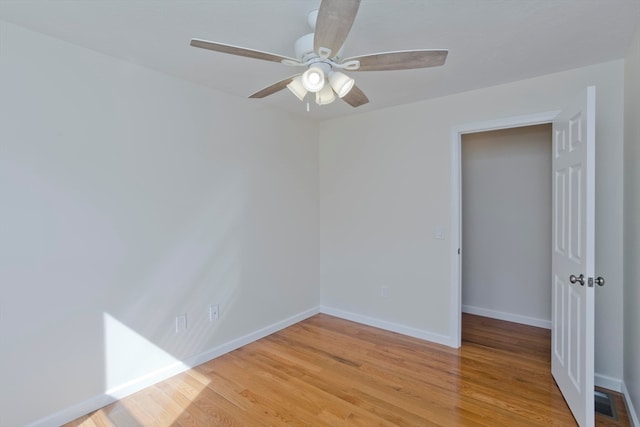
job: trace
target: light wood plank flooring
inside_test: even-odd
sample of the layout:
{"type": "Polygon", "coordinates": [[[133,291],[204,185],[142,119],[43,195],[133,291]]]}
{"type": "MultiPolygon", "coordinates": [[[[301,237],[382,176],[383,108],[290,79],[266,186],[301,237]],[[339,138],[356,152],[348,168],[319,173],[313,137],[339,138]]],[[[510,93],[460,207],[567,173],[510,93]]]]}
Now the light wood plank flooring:
{"type": "MultiPolygon", "coordinates": [[[[66,426],[353,426],[573,426],[575,422],[550,374],[550,336],[547,330],[468,315],[463,316],[463,347],[454,349],[320,314],[133,395],[72,422],[66,426]]],[[[598,426],[629,425],[628,419],[617,422],[598,416],[598,426]]]]}

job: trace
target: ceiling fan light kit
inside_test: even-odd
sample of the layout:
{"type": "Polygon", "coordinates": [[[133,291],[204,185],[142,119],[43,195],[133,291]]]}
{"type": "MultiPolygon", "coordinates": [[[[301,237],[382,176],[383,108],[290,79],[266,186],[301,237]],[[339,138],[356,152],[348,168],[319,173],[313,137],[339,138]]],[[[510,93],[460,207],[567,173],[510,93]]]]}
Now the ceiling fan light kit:
{"type": "Polygon", "coordinates": [[[332,103],[336,98],[335,94],[333,90],[330,85],[325,85],[320,91],[316,92],[316,104],[321,105],[326,105],[332,103]]]}
{"type": "Polygon", "coordinates": [[[286,87],[301,101],[303,101],[305,96],[308,92],[302,83],[302,76],[298,74],[286,87]]]}
{"type": "Polygon", "coordinates": [[[331,104],[338,96],[354,108],[369,103],[368,97],[355,85],[355,80],[338,70],[363,71],[406,70],[439,66],[443,65],[448,54],[448,50],[412,50],[378,53],[342,59],[343,44],[350,31],[358,11],[360,0],[322,0],[319,9],[309,13],[307,18],[309,24],[314,31],[299,38],[294,45],[296,58],[199,39],[191,39],[191,46],[239,56],[282,63],[287,66],[306,67],[304,72],[281,80],[249,96],[251,98],[263,98],[287,88],[302,102],[309,91],[315,94],[315,102],[319,105],[331,104]]]}
{"type": "Polygon", "coordinates": [[[306,70],[302,75],[302,83],[305,89],[310,92],[319,92],[325,85],[325,73],[319,65],[313,65],[306,70]]]}
{"type": "Polygon", "coordinates": [[[355,83],[354,79],[349,77],[343,73],[338,71],[331,71],[329,77],[329,81],[334,91],[335,91],[339,98],[342,98],[349,93],[349,92],[353,87],[355,83]]]}

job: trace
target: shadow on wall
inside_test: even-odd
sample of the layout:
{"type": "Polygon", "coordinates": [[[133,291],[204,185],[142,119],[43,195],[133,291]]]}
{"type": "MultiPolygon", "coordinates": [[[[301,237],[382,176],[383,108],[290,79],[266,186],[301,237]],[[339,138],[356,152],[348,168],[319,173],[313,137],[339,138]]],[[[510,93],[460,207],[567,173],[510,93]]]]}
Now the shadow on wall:
{"type": "Polygon", "coordinates": [[[316,274],[317,150],[315,138],[307,138],[317,126],[284,114],[251,107],[247,100],[235,98],[2,22],[0,40],[2,68],[0,114],[0,307],[0,424],[4,427],[22,426],[32,422],[51,426],[72,409],[94,409],[107,392],[119,391],[178,360],[184,361],[223,345],[317,302],[317,290],[307,285],[310,274],[316,274]],[[219,304],[221,318],[213,324],[208,318],[208,304],[219,304]],[[187,313],[187,331],[176,334],[176,316],[187,313]],[[279,298],[278,291],[288,292],[290,299],[279,298]]]}
{"type": "MultiPolygon", "coordinates": [[[[235,185],[225,184],[211,190],[216,192],[215,204],[207,197],[202,198],[203,206],[179,207],[158,220],[149,219],[136,234],[127,229],[136,224],[123,219],[128,212],[91,211],[58,201],[55,210],[42,208],[26,224],[41,222],[42,228],[28,226],[16,230],[10,241],[20,241],[19,237],[44,241],[39,248],[15,249],[3,272],[21,282],[19,289],[10,294],[11,306],[3,301],[2,316],[15,317],[25,306],[38,306],[33,321],[2,332],[3,383],[12,384],[11,391],[2,386],[2,425],[17,426],[32,422],[44,425],[66,421],[72,411],[79,415],[155,382],[165,373],[169,376],[190,367],[180,362],[228,341],[228,328],[222,328],[247,289],[243,289],[243,263],[259,255],[247,249],[247,232],[240,225],[249,211],[242,196],[248,194],[240,178],[235,185]],[[176,332],[175,315],[187,313],[187,330],[176,332]],[[208,305],[218,303],[222,310],[217,321],[209,321],[208,305]],[[37,233],[49,227],[55,228],[44,238],[37,233]],[[28,373],[10,366],[30,366],[28,373]],[[91,226],[92,232],[83,233],[83,223],[91,226]],[[31,400],[30,408],[19,404],[31,400]]],[[[29,197],[44,199],[38,192],[29,197]]],[[[118,416],[127,417],[120,409],[118,416]]]]}
{"type": "MultiPolygon", "coordinates": [[[[106,396],[116,400],[130,394],[132,389],[139,389],[193,367],[183,362],[220,344],[216,333],[224,324],[243,290],[242,271],[243,247],[246,237],[237,223],[242,219],[245,203],[237,197],[247,191],[233,191],[228,186],[224,203],[206,210],[188,230],[183,230],[184,242],[174,242],[166,246],[173,249],[150,273],[136,294],[138,299],[132,299],[129,293],[127,301],[112,301],[115,310],[103,313],[104,331],[104,387],[106,396]],[[210,320],[208,308],[211,303],[217,303],[223,310],[217,320],[210,320]],[[185,316],[185,325],[178,325],[176,316],[174,323],[173,314],[185,316]]],[[[161,406],[151,402],[144,412],[152,418],[136,420],[133,411],[126,410],[126,403],[114,405],[107,415],[117,425],[147,425],[159,416],[170,425],[174,420],[169,421],[161,406]]],[[[194,398],[208,384],[190,385],[190,398],[194,398]]]]}

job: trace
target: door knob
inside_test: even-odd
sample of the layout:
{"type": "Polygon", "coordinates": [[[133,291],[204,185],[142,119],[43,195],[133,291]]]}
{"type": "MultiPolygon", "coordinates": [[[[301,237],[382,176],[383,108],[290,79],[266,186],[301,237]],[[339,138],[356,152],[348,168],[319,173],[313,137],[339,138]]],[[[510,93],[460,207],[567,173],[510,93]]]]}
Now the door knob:
{"type": "Polygon", "coordinates": [[[579,283],[580,283],[581,286],[584,286],[584,276],[583,274],[579,274],[581,275],[577,277],[574,275],[570,275],[570,277],[569,279],[572,284],[579,283]]]}
{"type": "Polygon", "coordinates": [[[595,283],[600,286],[604,286],[605,282],[605,279],[602,277],[600,276],[595,279],[595,283]]]}

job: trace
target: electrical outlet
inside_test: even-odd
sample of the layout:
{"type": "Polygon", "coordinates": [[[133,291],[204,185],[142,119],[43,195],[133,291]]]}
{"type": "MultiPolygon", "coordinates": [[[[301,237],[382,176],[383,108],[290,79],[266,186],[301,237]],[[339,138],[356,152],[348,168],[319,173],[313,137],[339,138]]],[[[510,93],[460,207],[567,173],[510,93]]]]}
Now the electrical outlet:
{"type": "Polygon", "coordinates": [[[380,290],[380,296],[383,298],[387,298],[388,296],[388,288],[386,287],[381,287],[380,290]]]}
{"type": "Polygon", "coordinates": [[[176,318],[176,333],[179,333],[186,330],[187,328],[187,315],[185,314],[181,314],[183,315],[178,315],[176,318]]]}
{"type": "Polygon", "coordinates": [[[210,321],[214,321],[219,319],[219,305],[217,304],[213,304],[209,306],[209,317],[210,321]]]}

